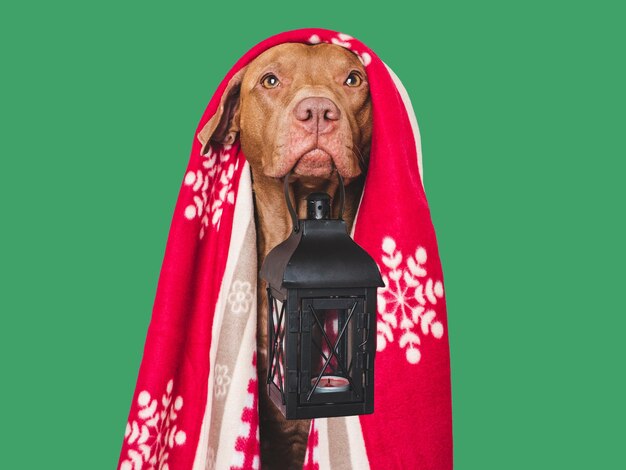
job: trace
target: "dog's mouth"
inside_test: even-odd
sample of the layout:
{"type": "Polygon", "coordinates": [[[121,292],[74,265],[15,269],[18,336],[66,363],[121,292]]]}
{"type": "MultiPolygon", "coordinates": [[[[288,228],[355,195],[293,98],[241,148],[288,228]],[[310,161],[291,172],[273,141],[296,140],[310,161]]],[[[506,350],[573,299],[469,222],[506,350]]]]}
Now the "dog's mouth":
{"type": "Polygon", "coordinates": [[[338,140],[327,142],[310,142],[300,141],[288,147],[284,145],[276,148],[273,161],[265,167],[265,175],[274,178],[281,179],[290,173],[301,181],[305,179],[312,184],[318,183],[322,180],[330,180],[335,172],[340,173],[346,185],[365,171],[364,167],[360,165],[359,159],[360,151],[355,152],[351,146],[338,140]]]}
{"type": "Polygon", "coordinates": [[[331,154],[320,148],[314,148],[302,154],[293,167],[293,173],[301,176],[305,176],[321,178],[328,178],[332,173],[335,167],[335,163],[331,154]]]}

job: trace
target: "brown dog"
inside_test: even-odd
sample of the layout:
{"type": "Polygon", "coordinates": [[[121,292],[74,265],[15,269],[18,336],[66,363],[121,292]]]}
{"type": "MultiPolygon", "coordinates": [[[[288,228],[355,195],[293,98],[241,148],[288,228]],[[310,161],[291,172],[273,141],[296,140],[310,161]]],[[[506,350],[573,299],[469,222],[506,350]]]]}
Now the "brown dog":
{"type": "MultiPolygon", "coordinates": [[[[197,135],[203,145],[202,152],[207,152],[210,142],[233,143],[239,135],[243,152],[250,164],[253,184],[259,267],[269,251],[286,238],[291,230],[291,221],[284,200],[282,180],[291,169],[296,179],[291,185],[292,195],[297,202],[299,217],[305,217],[305,197],[312,191],[324,191],[334,196],[338,183],[333,174],[336,168],[346,183],[346,207],[344,217],[350,231],[361,195],[367,164],[371,135],[371,104],[366,73],[358,57],[342,47],[328,44],[308,45],[296,43],[287,43],[270,48],[241,70],[230,80],[217,112],[197,135]]],[[[264,469],[302,469],[309,427],[309,420],[287,421],[269,400],[266,387],[267,369],[267,310],[265,288],[259,280],[257,331],[261,457],[264,469]]]]}

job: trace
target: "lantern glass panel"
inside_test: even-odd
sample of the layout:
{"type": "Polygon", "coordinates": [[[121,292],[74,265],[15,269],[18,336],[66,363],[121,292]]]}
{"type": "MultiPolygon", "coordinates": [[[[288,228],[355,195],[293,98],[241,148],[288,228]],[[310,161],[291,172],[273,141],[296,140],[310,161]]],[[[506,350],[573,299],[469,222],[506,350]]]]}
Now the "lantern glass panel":
{"type": "Polygon", "coordinates": [[[303,303],[303,320],[306,324],[304,330],[311,333],[304,336],[304,343],[309,343],[309,349],[303,357],[302,371],[310,372],[305,387],[304,403],[316,403],[330,399],[333,393],[333,401],[352,401],[361,399],[362,381],[362,371],[356,360],[356,355],[363,340],[363,331],[357,328],[357,319],[363,308],[363,300],[358,298],[305,299],[303,303]]]}
{"type": "MultiPolygon", "coordinates": [[[[327,376],[344,377],[349,374],[349,367],[352,361],[352,345],[354,341],[354,333],[352,328],[345,328],[349,312],[348,309],[313,309],[310,316],[312,341],[311,364],[312,385],[320,374],[323,378],[327,376]]],[[[317,387],[328,387],[330,381],[323,380],[317,387]]]]}
{"type": "Polygon", "coordinates": [[[274,384],[278,389],[283,397],[286,385],[285,372],[285,326],[286,322],[285,305],[282,301],[269,294],[270,306],[269,345],[270,354],[269,361],[270,367],[269,374],[270,382],[274,384]]]}

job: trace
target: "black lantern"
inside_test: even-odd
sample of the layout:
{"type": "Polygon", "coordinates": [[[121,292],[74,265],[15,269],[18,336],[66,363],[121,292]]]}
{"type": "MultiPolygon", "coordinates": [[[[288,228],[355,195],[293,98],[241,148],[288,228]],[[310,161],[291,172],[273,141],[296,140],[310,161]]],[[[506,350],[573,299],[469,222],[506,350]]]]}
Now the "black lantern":
{"type": "Polygon", "coordinates": [[[268,254],[261,268],[260,275],[268,283],[268,371],[267,384],[269,397],[288,419],[298,419],[366,414],[374,412],[374,359],[376,348],[376,289],[384,285],[376,263],[348,234],[345,223],[342,219],[344,195],[343,182],[340,177],[341,204],[338,219],[330,219],[330,197],[325,193],[311,193],[307,199],[307,218],[299,221],[288,194],[288,176],[285,180],[285,196],[294,226],[292,234],[268,254]]]}

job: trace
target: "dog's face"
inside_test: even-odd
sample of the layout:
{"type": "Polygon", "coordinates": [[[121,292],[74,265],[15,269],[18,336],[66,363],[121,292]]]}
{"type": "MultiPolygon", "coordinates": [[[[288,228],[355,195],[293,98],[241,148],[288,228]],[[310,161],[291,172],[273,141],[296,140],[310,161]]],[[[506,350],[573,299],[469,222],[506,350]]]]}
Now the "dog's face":
{"type": "Polygon", "coordinates": [[[232,78],[223,96],[218,112],[204,127],[198,136],[206,153],[208,142],[233,143],[239,133],[243,152],[256,173],[279,179],[293,169],[293,173],[306,178],[328,178],[335,167],[348,183],[365,171],[371,136],[371,103],[367,78],[363,65],[355,54],[339,46],[328,44],[308,45],[296,43],[285,43],[265,51],[232,78]]]}

